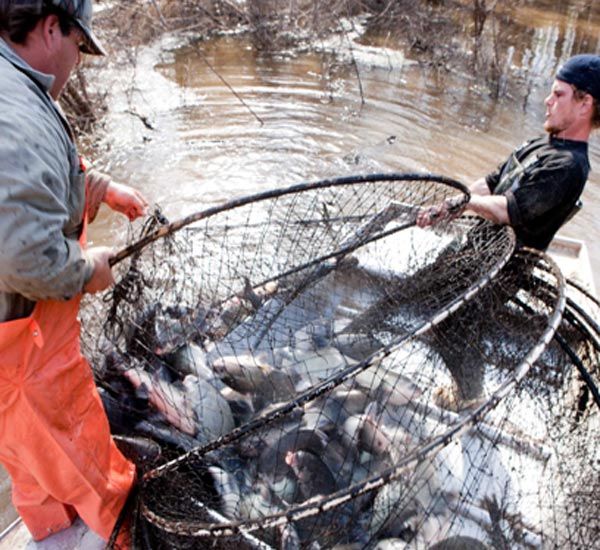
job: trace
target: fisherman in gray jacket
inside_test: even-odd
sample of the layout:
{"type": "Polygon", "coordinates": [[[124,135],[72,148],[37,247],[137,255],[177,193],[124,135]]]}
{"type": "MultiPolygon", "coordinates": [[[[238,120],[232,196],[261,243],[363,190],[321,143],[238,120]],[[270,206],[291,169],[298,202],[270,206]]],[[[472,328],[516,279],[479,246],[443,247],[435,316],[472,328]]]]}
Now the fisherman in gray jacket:
{"type": "Polygon", "coordinates": [[[113,251],[106,247],[85,247],[86,224],[93,219],[101,202],[132,220],[144,214],[148,203],[140,193],[86,168],[78,154],[72,130],[56,101],[83,53],[98,55],[106,54],[91,29],[92,0],[0,0],[0,273],[0,460],[12,478],[14,505],[36,541],[69,526],[77,515],[104,539],[108,539],[135,477],[135,468],[115,447],[89,366],[79,351],[78,309],[81,293],[102,291],[114,283],[109,260],[113,251]]]}

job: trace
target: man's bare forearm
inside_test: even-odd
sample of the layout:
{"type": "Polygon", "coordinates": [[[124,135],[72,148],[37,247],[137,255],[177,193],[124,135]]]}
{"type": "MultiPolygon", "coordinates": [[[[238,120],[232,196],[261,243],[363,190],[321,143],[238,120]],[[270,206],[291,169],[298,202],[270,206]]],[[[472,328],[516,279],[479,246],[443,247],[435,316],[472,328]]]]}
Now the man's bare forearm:
{"type": "Polygon", "coordinates": [[[481,196],[477,195],[473,195],[467,206],[468,210],[480,216],[497,224],[508,224],[509,222],[508,210],[506,197],[499,195],[481,196]]]}

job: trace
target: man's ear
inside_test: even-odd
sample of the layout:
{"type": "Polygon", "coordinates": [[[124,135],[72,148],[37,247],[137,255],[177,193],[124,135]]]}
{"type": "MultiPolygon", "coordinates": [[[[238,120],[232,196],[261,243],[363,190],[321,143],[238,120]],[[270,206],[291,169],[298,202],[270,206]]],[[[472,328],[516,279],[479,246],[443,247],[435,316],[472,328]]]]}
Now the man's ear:
{"type": "Polygon", "coordinates": [[[58,16],[51,14],[44,18],[41,22],[42,39],[47,49],[52,52],[59,47],[61,38],[61,31],[58,16]]]}
{"type": "Polygon", "coordinates": [[[585,115],[592,114],[594,105],[594,100],[592,96],[587,92],[579,102],[580,108],[580,112],[585,115]]]}

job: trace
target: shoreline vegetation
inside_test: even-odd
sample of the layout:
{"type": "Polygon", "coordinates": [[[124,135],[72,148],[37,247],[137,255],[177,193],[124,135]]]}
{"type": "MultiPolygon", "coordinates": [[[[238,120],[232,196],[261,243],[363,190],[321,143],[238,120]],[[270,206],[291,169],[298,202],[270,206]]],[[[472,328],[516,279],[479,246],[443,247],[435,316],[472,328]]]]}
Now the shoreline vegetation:
{"type": "MultiPolygon", "coordinates": [[[[500,30],[508,9],[519,0],[505,0],[500,10],[498,0],[149,0],[131,0],[124,2],[96,0],[95,29],[110,53],[111,60],[95,60],[80,67],[72,77],[59,100],[70,121],[85,142],[91,142],[106,109],[106,94],[99,90],[91,90],[86,77],[89,70],[106,63],[125,62],[135,66],[136,51],[165,33],[180,34],[190,41],[205,40],[219,34],[235,32],[249,36],[255,49],[264,53],[316,49],[320,41],[334,34],[348,34],[354,30],[354,22],[360,19],[362,30],[361,41],[375,36],[377,44],[403,51],[414,60],[442,72],[459,71],[471,77],[476,76],[486,92],[498,98],[507,94],[503,82],[508,52],[498,46],[503,37],[500,30]]],[[[358,80],[361,73],[354,62],[358,80]]]]}

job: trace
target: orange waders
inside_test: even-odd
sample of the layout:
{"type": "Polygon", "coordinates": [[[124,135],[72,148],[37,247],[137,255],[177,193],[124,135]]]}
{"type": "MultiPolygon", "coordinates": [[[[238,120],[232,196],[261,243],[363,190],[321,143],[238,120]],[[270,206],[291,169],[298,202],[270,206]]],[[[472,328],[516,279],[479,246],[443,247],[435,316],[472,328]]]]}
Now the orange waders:
{"type": "Polygon", "coordinates": [[[110,435],[108,421],[94,383],[90,367],[80,352],[80,329],[77,317],[81,295],[67,301],[39,301],[30,317],[0,323],[0,460],[13,480],[13,504],[36,541],[69,526],[77,515],[97,534],[108,540],[134,480],[135,468],[117,449],[110,435]]]}

